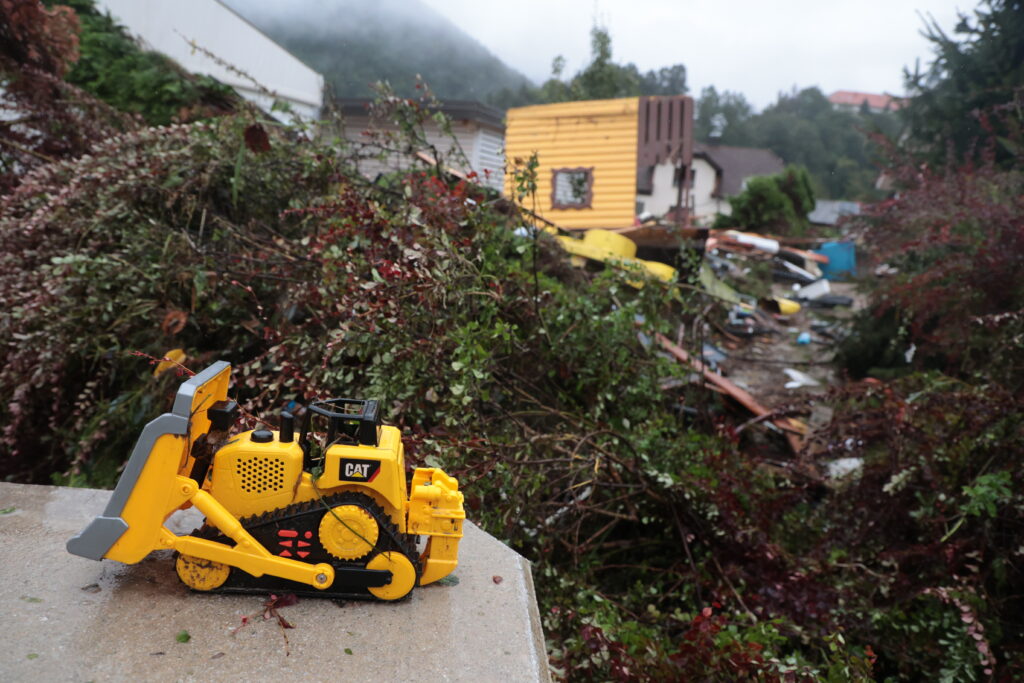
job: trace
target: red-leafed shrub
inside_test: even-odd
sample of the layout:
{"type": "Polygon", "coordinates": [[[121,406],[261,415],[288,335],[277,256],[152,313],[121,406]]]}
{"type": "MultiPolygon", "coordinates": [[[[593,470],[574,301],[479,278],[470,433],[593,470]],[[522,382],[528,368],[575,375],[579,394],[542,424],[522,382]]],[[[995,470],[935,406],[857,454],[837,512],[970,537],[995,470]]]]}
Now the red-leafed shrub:
{"type": "Polygon", "coordinates": [[[876,264],[885,263],[899,271],[894,275],[871,280],[873,306],[861,329],[868,335],[876,320],[886,320],[885,335],[867,348],[854,349],[864,341],[856,336],[848,346],[848,358],[864,372],[874,365],[886,365],[885,351],[892,351],[887,363],[896,365],[913,344],[912,367],[938,369],[965,377],[976,376],[1016,391],[1024,387],[1024,222],[1024,174],[986,166],[936,172],[924,167],[903,172],[906,189],[896,198],[874,205],[863,220],[863,243],[876,264]]]}

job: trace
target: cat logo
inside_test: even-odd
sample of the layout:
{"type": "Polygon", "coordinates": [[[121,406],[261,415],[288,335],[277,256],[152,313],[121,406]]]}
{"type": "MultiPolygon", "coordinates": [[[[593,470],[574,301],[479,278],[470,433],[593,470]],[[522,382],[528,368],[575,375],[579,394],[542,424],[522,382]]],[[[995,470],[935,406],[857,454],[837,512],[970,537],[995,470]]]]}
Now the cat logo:
{"type": "Polygon", "coordinates": [[[380,470],[380,462],[376,460],[346,459],[340,459],[339,466],[339,480],[344,481],[368,483],[373,481],[380,470]]]}

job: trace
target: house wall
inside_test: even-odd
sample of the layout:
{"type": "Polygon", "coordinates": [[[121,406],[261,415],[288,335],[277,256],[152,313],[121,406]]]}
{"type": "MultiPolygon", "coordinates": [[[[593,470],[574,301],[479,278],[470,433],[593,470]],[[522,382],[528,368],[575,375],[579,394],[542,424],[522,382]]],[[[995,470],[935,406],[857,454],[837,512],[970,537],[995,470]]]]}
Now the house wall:
{"type": "Polygon", "coordinates": [[[702,224],[712,221],[717,213],[731,215],[731,206],[725,198],[715,196],[717,183],[716,178],[717,170],[705,159],[698,157],[693,160],[692,166],[694,183],[691,193],[691,200],[693,207],[694,222],[702,224]]]}
{"type": "Polygon", "coordinates": [[[289,103],[298,114],[308,119],[317,118],[322,104],[323,77],[276,43],[243,18],[216,0],[97,0],[98,9],[108,12],[149,48],[167,55],[188,71],[209,75],[234,88],[242,96],[269,111],[272,101],[251,82],[223,65],[191,47],[190,40],[214,54],[222,61],[248,74],[264,87],[289,103]]]}
{"type": "MultiPolygon", "coordinates": [[[[446,160],[446,164],[461,172],[476,171],[482,184],[501,192],[503,184],[503,174],[501,153],[503,136],[500,131],[470,120],[453,120],[451,126],[454,141],[433,122],[428,120],[424,125],[424,134],[429,146],[436,148],[446,160]],[[452,155],[459,146],[470,165],[456,162],[457,155],[452,155]]],[[[379,174],[411,167],[414,163],[410,157],[400,154],[395,154],[385,160],[375,158],[359,160],[357,167],[363,175],[372,179],[379,174]]],[[[367,116],[346,116],[343,137],[356,144],[372,142],[373,138],[364,133],[369,130],[396,130],[392,125],[382,129],[367,116]]]]}
{"type": "Polygon", "coordinates": [[[485,126],[480,126],[476,136],[471,159],[473,169],[479,174],[481,182],[489,187],[501,192],[504,185],[504,151],[505,139],[504,132],[495,130],[485,126]]]}
{"type": "Polygon", "coordinates": [[[677,203],[678,195],[678,187],[673,183],[678,164],[668,161],[655,166],[652,181],[652,193],[646,194],[637,194],[638,213],[649,213],[657,217],[663,216],[677,203]]]}
{"type": "MultiPolygon", "coordinates": [[[[632,226],[635,219],[637,171],[637,142],[639,98],[553,104],[510,109],[507,114],[505,149],[510,170],[516,158],[526,159],[534,152],[538,153],[537,211],[545,218],[567,228],[619,228],[632,226]],[[591,208],[552,209],[552,169],[594,167],[591,208]]],[[[515,190],[511,172],[505,179],[505,195],[513,197],[515,190]]]]}

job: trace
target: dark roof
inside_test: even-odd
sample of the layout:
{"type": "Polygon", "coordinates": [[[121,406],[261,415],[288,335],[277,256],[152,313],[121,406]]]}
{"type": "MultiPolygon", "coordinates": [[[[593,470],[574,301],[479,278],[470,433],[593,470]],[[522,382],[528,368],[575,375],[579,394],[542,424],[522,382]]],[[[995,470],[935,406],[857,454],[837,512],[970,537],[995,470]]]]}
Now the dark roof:
{"type": "Polygon", "coordinates": [[[721,171],[720,196],[728,197],[737,195],[742,191],[744,181],[752,176],[771,175],[782,172],[785,167],[784,162],[770,150],[766,149],[696,143],[693,155],[704,157],[721,171]]]}
{"type": "MultiPolygon", "coordinates": [[[[476,101],[467,101],[451,100],[440,103],[439,110],[454,120],[470,120],[487,125],[505,131],[504,113],[502,110],[476,101]]],[[[334,102],[336,107],[346,116],[362,116],[367,115],[369,106],[374,100],[367,98],[335,98],[334,102]]]]}

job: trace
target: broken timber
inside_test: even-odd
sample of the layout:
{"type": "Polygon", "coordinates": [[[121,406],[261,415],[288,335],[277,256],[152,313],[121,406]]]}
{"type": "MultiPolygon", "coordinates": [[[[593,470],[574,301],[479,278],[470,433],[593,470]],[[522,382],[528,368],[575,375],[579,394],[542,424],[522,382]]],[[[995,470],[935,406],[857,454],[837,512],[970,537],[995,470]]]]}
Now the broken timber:
{"type": "MultiPolygon", "coordinates": [[[[698,359],[692,357],[683,349],[672,342],[659,332],[655,337],[662,347],[681,362],[689,365],[696,371],[701,373],[714,389],[718,390],[730,396],[758,417],[766,416],[772,414],[769,410],[756,401],[752,395],[721,375],[710,370],[698,359]]],[[[786,438],[794,453],[798,453],[802,447],[803,439],[808,430],[807,425],[800,421],[786,417],[775,417],[767,420],[784,432],[786,438]]]]}

